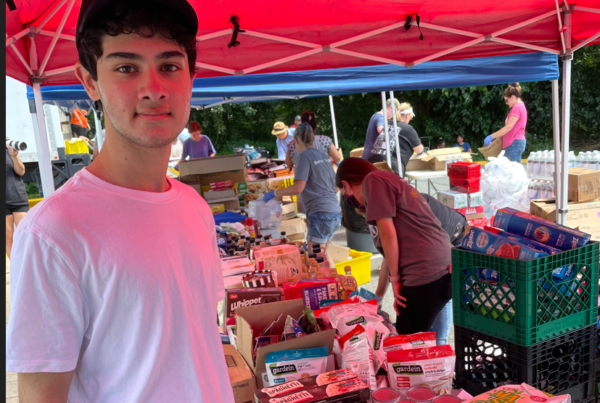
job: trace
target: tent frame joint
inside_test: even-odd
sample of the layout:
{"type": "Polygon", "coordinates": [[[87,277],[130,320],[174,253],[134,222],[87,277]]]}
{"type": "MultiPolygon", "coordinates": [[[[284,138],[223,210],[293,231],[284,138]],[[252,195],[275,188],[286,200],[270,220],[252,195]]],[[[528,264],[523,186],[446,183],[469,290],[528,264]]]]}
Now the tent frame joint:
{"type": "Polygon", "coordinates": [[[38,74],[40,73],[37,71],[33,71],[34,75],[33,75],[30,77],[32,85],[33,84],[45,84],[46,82],[46,78],[44,74],[43,73],[40,77],[38,74]]]}
{"type": "Polygon", "coordinates": [[[492,40],[493,39],[493,35],[489,34],[484,36],[484,41],[488,42],[492,40]]]}
{"type": "Polygon", "coordinates": [[[234,72],[234,76],[239,77],[244,76],[244,71],[242,70],[235,70],[234,72]]]}
{"type": "Polygon", "coordinates": [[[560,58],[562,61],[571,60],[573,59],[573,53],[567,53],[569,54],[561,55],[560,58]]]}
{"type": "Polygon", "coordinates": [[[410,63],[406,63],[405,66],[408,69],[410,69],[414,67],[415,65],[415,63],[413,62],[408,62],[410,63]]]}

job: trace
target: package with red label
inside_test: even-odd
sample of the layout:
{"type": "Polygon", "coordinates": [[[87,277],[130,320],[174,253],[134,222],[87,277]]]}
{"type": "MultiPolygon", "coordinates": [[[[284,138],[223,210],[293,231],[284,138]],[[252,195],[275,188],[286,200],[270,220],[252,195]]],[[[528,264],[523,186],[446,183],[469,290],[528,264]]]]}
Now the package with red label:
{"type": "Polygon", "coordinates": [[[368,400],[370,396],[370,392],[367,386],[357,378],[353,378],[344,381],[322,386],[314,386],[293,391],[293,392],[273,397],[266,395],[258,395],[257,390],[255,393],[255,403],[310,403],[314,402],[325,403],[348,403],[363,402],[368,400]]]}
{"type": "Polygon", "coordinates": [[[481,165],[477,163],[461,162],[453,163],[447,165],[448,176],[461,179],[472,179],[481,177],[481,165]]]}
{"type": "Polygon", "coordinates": [[[265,246],[253,253],[255,264],[257,270],[269,270],[277,273],[277,276],[279,283],[283,283],[293,275],[293,272],[302,267],[302,263],[298,247],[294,244],[283,244],[275,246],[265,246]]]}
{"type": "Polygon", "coordinates": [[[484,206],[479,206],[477,207],[468,207],[466,208],[454,209],[458,212],[463,215],[468,216],[479,214],[483,214],[484,212],[484,206]]]}
{"type": "MultiPolygon", "coordinates": [[[[331,285],[335,285],[337,291],[337,282],[332,276],[331,278],[321,279],[310,279],[302,280],[295,282],[288,282],[283,284],[284,296],[286,300],[297,299],[303,298],[302,290],[315,287],[321,286],[332,287],[331,285]]],[[[337,295],[335,298],[328,298],[331,299],[337,299],[337,295]]],[[[310,308],[314,310],[315,308],[310,308]]],[[[317,305],[316,309],[318,309],[317,305]]]]}
{"type": "Polygon", "coordinates": [[[364,383],[372,390],[377,389],[376,378],[376,372],[374,366],[371,350],[365,329],[361,325],[357,325],[353,330],[340,339],[342,363],[342,368],[350,368],[357,376],[364,383]]]}
{"type": "Polygon", "coordinates": [[[468,221],[468,225],[474,227],[484,228],[485,227],[488,225],[488,220],[484,217],[485,218],[476,219],[468,221]]]}
{"type": "Polygon", "coordinates": [[[468,227],[463,238],[461,247],[464,249],[495,256],[523,260],[530,260],[545,256],[547,256],[547,253],[532,249],[525,245],[510,239],[508,239],[478,227],[468,227]]]}
{"type": "Polygon", "coordinates": [[[428,347],[436,346],[436,332],[422,332],[409,335],[394,335],[387,338],[383,341],[383,349],[387,354],[387,352],[428,347]]]}
{"type": "Polygon", "coordinates": [[[228,180],[226,181],[222,181],[210,183],[210,190],[213,191],[224,190],[233,188],[234,184],[234,180],[228,180]]]}
{"type": "Polygon", "coordinates": [[[567,394],[566,395],[554,396],[549,395],[527,384],[524,383],[520,385],[508,385],[502,386],[474,397],[471,399],[464,400],[463,403],[487,403],[505,402],[518,403],[571,403],[571,396],[567,394]]]}
{"type": "Polygon", "coordinates": [[[365,327],[369,324],[374,324],[383,322],[384,319],[378,314],[377,304],[375,300],[364,303],[349,304],[333,306],[327,313],[332,327],[336,329],[337,334],[341,337],[343,337],[351,331],[358,325],[365,327]]]}
{"type": "Polygon", "coordinates": [[[451,346],[447,345],[416,349],[393,351],[387,353],[388,365],[388,378],[390,387],[404,391],[416,386],[425,386],[430,388],[436,395],[445,394],[451,394],[455,365],[456,356],[451,346]]]}
{"type": "Polygon", "coordinates": [[[322,386],[340,382],[356,378],[356,374],[351,370],[347,368],[324,373],[314,376],[306,377],[274,386],[270,387],[266,387],[260,390],[255,390],[255,397],[259,400],[266,398],[271,398],[293,393],[300,390],[316,386],[322,386]]]}

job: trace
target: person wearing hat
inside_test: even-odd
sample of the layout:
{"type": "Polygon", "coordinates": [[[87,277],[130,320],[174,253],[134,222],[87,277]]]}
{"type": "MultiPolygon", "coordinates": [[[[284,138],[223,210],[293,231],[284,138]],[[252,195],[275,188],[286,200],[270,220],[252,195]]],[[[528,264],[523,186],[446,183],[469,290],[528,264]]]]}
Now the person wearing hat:
{"type": "Polygon", "coordinates": [[[294,120],[294,125],[293,125],[289,127],[294,129],[302,123],[300,115],[297,115],[294,120]]]}
{"type": "Polygon", "coordinates": [[[283,122],[277,121],[273,127],[272,134],[277,137],[276,142],[277,151],[278,155],[277,159],[285,160],[288,146],[293,140],[294,129],[287,127],[283,122]]]}
{"type": "Polygon", "coordinates": [[[211,209],[194,189],[166,176],[172,144],[189,120],[196,56],[197,15],[187,0],[82,0],[76,33],[76,46],[80,56],[74,72],[92,100],[101,100],[105,121],[106,141],[94,162],[80,171],[55,193],[43,200],[22,220],[16,232],[11,264],[11,313],[7,327],[6,370],[18,373],[19,397],[22,402],[234,402],[234,398],[215,316],[217,304],[225,295],[211,209]],[[88,215],[89,206],[94,206],[94,215],[88,215]]]}

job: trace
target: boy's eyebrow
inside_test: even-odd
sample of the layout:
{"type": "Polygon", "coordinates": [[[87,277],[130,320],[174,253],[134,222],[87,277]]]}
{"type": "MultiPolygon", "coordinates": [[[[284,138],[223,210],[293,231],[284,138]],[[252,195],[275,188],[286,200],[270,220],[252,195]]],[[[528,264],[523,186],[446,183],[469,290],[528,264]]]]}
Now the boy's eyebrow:
{"type": "MultiPolygon", "coordinates": [[[[105,59],[121,59],[138,60],[143,60],[142,56],[138,54],[129,52],[114,52],[107,55],[105,59]]],[[[178,51],[167,51],[159,54],[155,59],[159,60],[174,58],[183,58],[186,56],[182,52],[178,51]]]]}

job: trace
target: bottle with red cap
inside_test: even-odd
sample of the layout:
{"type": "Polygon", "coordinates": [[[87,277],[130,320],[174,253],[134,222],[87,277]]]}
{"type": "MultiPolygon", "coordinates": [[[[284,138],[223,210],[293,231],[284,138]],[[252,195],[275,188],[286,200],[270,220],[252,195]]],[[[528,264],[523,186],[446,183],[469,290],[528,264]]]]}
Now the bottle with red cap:
{"type": "Polygon", "coordinates": [[[249,234],[251,239],[256,237],[256,233],[255,229],[254,220],[251,218],[246,218],[245,222],[246,230],[249,234]]]}

